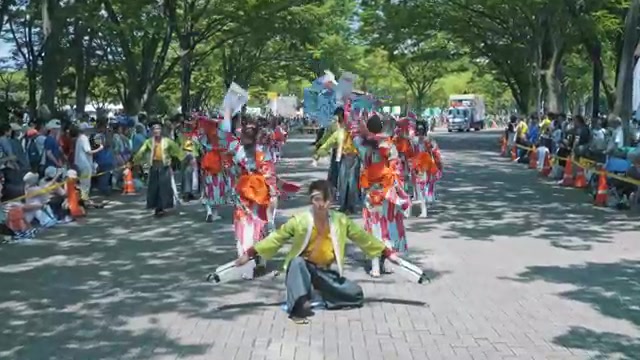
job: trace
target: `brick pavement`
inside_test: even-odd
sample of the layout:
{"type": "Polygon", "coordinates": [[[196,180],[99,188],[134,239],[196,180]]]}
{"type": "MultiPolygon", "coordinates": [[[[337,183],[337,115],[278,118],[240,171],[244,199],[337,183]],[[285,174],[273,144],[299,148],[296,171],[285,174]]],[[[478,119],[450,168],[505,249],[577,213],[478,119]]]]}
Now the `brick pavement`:
{"type": "MultiPolygon", "coordinates": [[[[346,274],[363,285],[368,302],[363,309],[335,312],[318,312],[308,327],[291,325],[279,305],[283,298],[282,278],[269,276],[253,281],[214,286],[203,282],[204,274],[216,265],[232,259],[235,251],[228,222],[212,225],[201,222],[204,215],[198,205],[183,206],[180,215],[157,222],[144,212],[141,198],[117,199],[104,220],[90,219],[86,227],[67,227],[50,231],[32,243],[0,247],[0,359],[268,359],[325,360],[394,359],[640,359],[640,309],[638,217],[590,207],[583,194],[539,182],[529,171],[495,157],[495,134],[487,133],[442,135],[440,140],[448,167],[440,192],[440,203],[427,220],[409,220],[410,258],[429,269],[433,282],[419,287],[394,274],[375,281],[364,274],[361,261],[351,259],[346,274]]],[[[281,172],[293,180],[304,181],[324,176],[323,170],[309,167],[308,148],[294,139],[285,150],[289,153],[281,172]]],[[[304,196],[287,201],[285,213],[295,212],[304,202],[304,196]]]]}

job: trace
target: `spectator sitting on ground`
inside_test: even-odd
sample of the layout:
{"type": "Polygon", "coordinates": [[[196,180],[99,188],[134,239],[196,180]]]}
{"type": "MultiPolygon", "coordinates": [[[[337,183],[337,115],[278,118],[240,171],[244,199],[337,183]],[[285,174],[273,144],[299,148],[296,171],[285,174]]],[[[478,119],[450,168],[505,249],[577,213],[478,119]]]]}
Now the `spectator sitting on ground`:
{"type": "Polygon", "coordinates": [[[25,190],[25,204],[24,213],[25,221],[32,225],[38,225],[45,228],[54,226],[57,222],[52,210],[48,205],[50,189],[47,186],[39,186],[38,181],[39,175],[33,172],[29,172],[24,176],[25,190]]]}
{"type": "Polygon", "coordinates": [[[589,147],[590,151],[594,153],[604,153],[607,148],[607,131],[603,126],[603,122],[598,119],[594,119],[593,129],[592,134],[592,140],[589,147]]]}
{"type": "MultiPolygon", "coordinates": [[[[631,162],[631,167],[627,170],[626,176],[632,179],[640,181],[640,149],[636,149],[627,155],[628,160],[631,162]]],[[[629,204],[633,206],[640,205],[640,186],[632,184],[626,184],[627,195],[629,200],[629,204]]]]}
{"type": "Polygon", "coordinates": [[[624,135],[622,125],[622,121],[619,117],[615,116],[610,116],[608,120],[608,125],[611,132],[611,137],[607,146],[607,155],[624,159],[626,157],[626,153],[624,149],[624,135]]]}
{"type": "Polygon", "coordinates": [[[574,126],[573,133],[575,137],[572,146],[572,153],[577,157],[585,157],[588,153],[588,148],[592,138],[591,133],[588,127],[584,118],[580,115],[576,115],[574,119],[574,126]]]}
{"type": "Polygon", "coordinates": [[[0,174],[0,187],[3,199],[9,199],[4,202],[2,206],[2,211],[4,216],[7,232],[13,236],[13,240],[21,240],[32,239],[37,232],[37,228],[31,226],[26,220],[25,213],[30,211],[37,210],[37,206],[29,205],[25,204],[23,200],[24,192],[24,187],[20,188],[15,186],[9,187],[5,187],[4,178],[0,174]]]}
{"type": "Polygon", "coordinates": [[[48,167],[44,172],[44,176],[40,181],[41,188],[51,190],[42,195],[47,198],[46,200],[52,211],[52,213],[58,222],[63,223],[70,222],[72,219],[66,215],[63,209],[63,205],[66,195],[63,187],[61,181],[63,170],[52,167],[48,167]]]}

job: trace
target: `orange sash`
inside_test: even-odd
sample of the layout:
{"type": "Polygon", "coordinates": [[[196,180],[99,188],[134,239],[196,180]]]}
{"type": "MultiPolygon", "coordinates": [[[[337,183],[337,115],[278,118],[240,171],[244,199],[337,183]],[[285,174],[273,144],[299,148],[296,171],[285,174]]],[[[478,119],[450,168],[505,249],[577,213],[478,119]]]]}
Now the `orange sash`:
{"type": "Polygon", "coordinates": [[[278,142],[283,142],[286,140],[285,135],[281,130],[277,129],[274,133],[274,140],[278,142]]]}
{"type": "MultiPolygon", "coordinates": [[[[236,186],[236,190],[242,199],[263,206],[268,206],[270,202],[269,186],[264,175],[260,173],[245,173],[238,178],[236,186]]],[[[260,152],[256,152],[256,168],[260,170],[264,158],[264,154],[260,152]]]]}
{"type": "Polygon", "coordinates": [[[203,170],[212,175],[216,175],[221,172],[222,168],[222,158],[219,151],[213,150],[206,153],[202,159],[202,163],[201,165],[203,170]]]}
{"type": "Polygon", "coordinates": [[[413,153],[413,149],[409,140],[409,139],[402,137],[396,137],[394,142],[397,150],[399,154],[405,154],[406,157],[412,157],[413,153]]]}
{"type": "Polygon", "coordinates": [[[382,161],[372,164],[368,165],[361,173],[360,180],[360,184],[361,188],[366,189],[370,188],[374,184],[379,184],[386,189],[392,187],[394,183],[395,177],[390,167],[385,164],[386,163],[382,161]]]}
{"type": "Polygon", "coordinates": [[[434,175],[438,170],[432,155],[427,152],[420,152],[414,156],[411,160],[413,169],[420,173],[426,172],[430,174],[434,175]]]}

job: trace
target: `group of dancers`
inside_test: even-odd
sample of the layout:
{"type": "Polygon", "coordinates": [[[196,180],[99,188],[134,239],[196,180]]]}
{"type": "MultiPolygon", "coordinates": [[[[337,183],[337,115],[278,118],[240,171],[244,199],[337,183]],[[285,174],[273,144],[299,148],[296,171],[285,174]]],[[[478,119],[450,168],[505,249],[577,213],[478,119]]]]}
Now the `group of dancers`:
{"type": "MultiPolygon", "coordinates": [[[[178,202],[172,162],[180,162],[183,192],[185,187],[201,188],[201,201],[206,212],[205,221],[212,222],[221,219],[217,209],[224,205],[234,206],[233,220],[239,255],[242,254],[256,242],[262,239],[275,228],[274,222],[279,199],[299,190],[298,186],[279,179],[276,173],[276,164],[279,160],[282,147],[287,137],[286,129],[274,119],[243,117],[239,113],[229,121],[221,118],[210,118],[206,116],[196,116],[189,129],[178,136],[177,142],[164,135],[162,124],[158,123],[151,124],[152,135],[134,157],[134,164],[146,163],[150,165],[147,194],[147,208],[153,209],[156,216],[162,216],[178,202]],[[222,125],[225,121],[233,125],[225,129],[222,125]]],[[[251,278],[251,273],[245,276],[251,278]]]]}
{"type": "Polygon", "coordinates": [[[337,108],[332,131],[319,143],[314,155],[314,162],[333,151],[329,180],[317,180],[309,186],[310,210],[294,216],[276,231],[274,222],[279,200],[300,188],[279,178],[276,169],[287,134],[280,124],[263,118],[239,117],[216,119],[199,117],[193,131],[188,134],[182,147],[162,135],[161,124],[152,124],[153,134],[133,159],[138,162],[146,158],[151,165],[146,206],[160,215],[173,206],[172,175],[170,159],[179,159],[198,169],[203,187],[202,202],[207,212],[206,221],[219,220],[217,209],[226,203],[234,206],[233,223],[237,242],[238,266],[255,260],[255,268],[242,276],[250,280],[288,240],[292,240],[292,247],[285,261],[287,292],[287,309],[292,318],[305,320],[312,288],[321,292],[326,308],[359,307],[362,303],[362,288],[342,277],[346,239],[355,242],[371,260],[370,276],[377,277],[391,270],[385,266],[386,259],[397,264],[403,261],[396,255],[407,250],[404,219],[410,216],[413,200],[419,201],[422,217],[426,217],[428,204],[434,200],[435,185],[442,175],[442,163],[438,147],[425,129],[416,128],[415,119],[405,118],[398,120],[377,115],[356,116],[343,108],[337,108]],[[354,211],[361,204],[365,225],[363,229],[345,214],[354,211]],[[342,211],[329,210],[335,195],[342,211]],[[331,267],[337,263],[337,271],[331,267]]]}
{"type": "MultiPolygon", "coordinates": [[[[416,126],[416,118],[406,117],[397,120],[390,116],[383,118],[376,114],[364,120],[339,107],[335,112],[335,120],[329,129],[317,143],[313,164],[317,166],[317,160],[332,153],[328,179],[334,187],[337,201],[341,212],[352,213],[361,204],[366,230],[385,242],[386,246],[398,252],[404,252],[408,249],[404,223],[404,219],[410,217],[413,202],[418,201],[420,208],[419,217],[426,218],[428,213],[428,206],[435,201],[435,185],[442,176],[443,165],[439,148],[428,132],[428,128],[416,126]]],[[[377,277],[383,272],[388,272],[380,258],[372,259],[371,275],[377,277]]]]}

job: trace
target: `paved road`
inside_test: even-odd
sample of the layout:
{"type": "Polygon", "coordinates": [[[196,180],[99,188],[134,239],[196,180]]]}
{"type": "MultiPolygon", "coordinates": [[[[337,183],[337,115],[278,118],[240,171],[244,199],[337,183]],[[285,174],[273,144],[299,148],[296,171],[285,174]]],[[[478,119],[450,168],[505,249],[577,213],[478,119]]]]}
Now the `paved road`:
{"type": "MultiPolygon", "coordinates": [[[[351,260],[347,274],[363,286],[368,300],[365,308],[350,311],[317,313],[309,327],[292,325],[279,306],[283,298],[282,278],[268,277],[251,282],[239,282],[216,287],[203,282],[203,276],[217,264],[233,259],[235,250],[229,220],[212,225],[204,223],[202,210],[196,205],[183,206],[180,215],[161,220],[151,219],[139,197],[119,198],[100,220],[93,216],[85,227],[68,227],[51,230],[32,243],[0,246],[0,359],[221,359],[281,360],[418,359],[640,359],[640,243],[640,220],[628,214],[593,208],[582,193],[545,184],[528,171],[496,156],[496,133],[438,134],[447,167],[440,191],[440,202],[429,218],[408,220],[410,257],[431,271],[433,282],[419,287],[394,274],[375,281],[364,274],[361,261],[351,260]]],[[[286,147],[287,158],[280,170],[290,180],[305,182],[325,176],[324,170],[310,167],[308,140],[294,139],[286,147]]],[[[304,195],[286,203],[286,213],[292,213],[304,205],[304,195]]]]}

